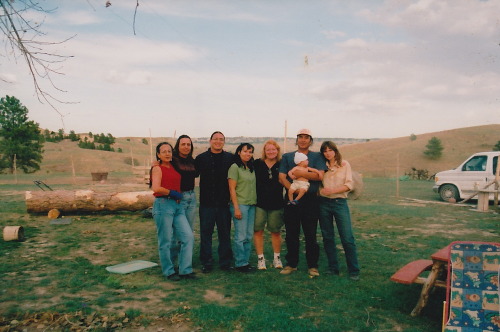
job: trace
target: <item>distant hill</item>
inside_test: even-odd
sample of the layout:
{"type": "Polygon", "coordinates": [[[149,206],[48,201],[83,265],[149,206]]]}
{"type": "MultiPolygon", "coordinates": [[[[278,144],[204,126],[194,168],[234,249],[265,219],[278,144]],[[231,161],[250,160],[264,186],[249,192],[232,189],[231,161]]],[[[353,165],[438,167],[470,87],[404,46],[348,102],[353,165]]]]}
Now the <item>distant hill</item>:
{"type": "Polygon", "coordinates": [[[398,154],[399,160],[400,174],[404,174],[412,168],[428,170],[431,176],[439,171],[451,169],[456,167],[473,153],[485,151],[492,151],[493,147],[500,139],[500,124],[490,125],[462,128],[418,135],[416,140],[412,141],[409,136],[397,138],[372,141],[360,144],[353,144],[340,147],[342,154],[351,164],[354,169],[360,172],[365,176],[378,177],[394,177],[396,173],[398,154]],[[434,136],[440,139],[444,148],[442,156],[439,160],[428,160],[423,153],[429,140],[434,136]]]}
{"type": "MultiPolygon", "coordinates": [[[[414,167],[418,169],[427,169],[431,175],[439,171],[456,167],[472,153],[483,151],[491,151],[493,146],[500,140],[500,124],[464,128],[418,135],[416,140],[412,141],[409,136],[391,139],[356,139],[330,138],[339,145],[344,158],[350,162],[355,170],[361,173],[366,177],[392,177],[396,176],[397,158],[399,153],[400,175],[414,167]],[[423,152],[428,141],[433,136],[440,138],[444,147],[442,159],[434,161],[424,158],[423,152]]],[[[135,166],[148,166],[154,153],[154,148],[158,142],[165,141],[176,143],[173,138],[160,137],[152,138],[154,147],[143,143],[143,137],[119,137],[113,146],[115,150],[122,149],[123,153],[81,149],[76,143],[67,140],[57,143],[45,143],[44,150],[44,157],[40,173],[69,173],[73,172],[72,163],[77,175],[82,174],[87,175],[91,172],[132,173],[131,157],[135,166]]],[[[226,147],[228,151],[234,151],[238,143],[246,141],[252,143],[256,149],[256,158],[261,156],[262,144],[271,137],[228,137],[226,147]]],[[[194,156],[208,149],[208,137],[193,138],[195,149],[194,156]]],[[[287,138],[286,147],[289,152],[294,149],[295,138],[287,138]]],[[[315,138],[313,149],[318,150],[320,145],[327,138],[315,138]]],[[[283,138],[276,138],[277,142],[283,147],[283,138]]]]}

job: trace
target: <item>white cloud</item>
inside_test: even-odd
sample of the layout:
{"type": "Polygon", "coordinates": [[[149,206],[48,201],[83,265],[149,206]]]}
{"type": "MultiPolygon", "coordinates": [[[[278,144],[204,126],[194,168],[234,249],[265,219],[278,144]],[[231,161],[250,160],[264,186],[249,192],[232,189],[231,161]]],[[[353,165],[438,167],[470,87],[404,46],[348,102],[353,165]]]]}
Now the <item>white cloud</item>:
{"type": "Polygon", "coordinates": [[[58,18],[50,21],[55,22],[62,22],[71,26],[89,25],[101,22],[101,21],[96,14],[87,10],[79,10],[77,11],[68,11],[66,12],[58,18]]]}
{"type": "Polygon", "coordinates": [[[342,31],[329,31],[325,30],[321,32],[326,38],[331,39],[335,39],[339,38],[347,36],[346,35],[346,33],[342,31]]]}
{"type": "Polygon", "coordinates": [[[130,85],[146,85],[151,82],[152,72],[142,71],[118,72],[115,70],[111,70],[104,74],[106,80],[112,83],[122,83],[130,85]]]}
{"type": "Polygon", "coordinates": [[[382,7],[371,10],[362,11],[362,16],[379,24],[389,26],[393,28],[401,28],[418,36],[424,36],[426,39],[430,37],[435,38],[440,38],[445,35],[450,36],[457,36],[472,35],[477,38],[496,36],[498,31],[497,21],[500,10],[500,2],[496,1],[464,0],[423,0],[413,1],[387,0],[382,7]]]}

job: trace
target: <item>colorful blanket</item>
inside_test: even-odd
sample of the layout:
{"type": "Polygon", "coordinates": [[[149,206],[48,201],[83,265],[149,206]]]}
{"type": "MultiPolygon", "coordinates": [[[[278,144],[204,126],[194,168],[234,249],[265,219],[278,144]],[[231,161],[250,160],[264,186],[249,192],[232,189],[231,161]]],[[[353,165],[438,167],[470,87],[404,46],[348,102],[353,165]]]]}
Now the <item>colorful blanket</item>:
{"type": "Polygon", "coordinates": [[[444,331],[449,332],[469,332],[500,331],[500,318],[499,289],[500,243],[453,242],[450,247],[450,264],[448,301],[449,305],[449,316],[444,331]]]}

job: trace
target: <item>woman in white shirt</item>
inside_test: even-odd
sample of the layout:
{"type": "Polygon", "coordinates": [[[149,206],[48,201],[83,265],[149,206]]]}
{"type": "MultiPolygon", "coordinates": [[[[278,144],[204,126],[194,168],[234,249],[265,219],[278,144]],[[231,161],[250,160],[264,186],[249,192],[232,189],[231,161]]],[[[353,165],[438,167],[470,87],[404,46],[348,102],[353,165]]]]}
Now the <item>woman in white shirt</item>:
{"type": "Polygon", "coordinates": [[[350,212],[347,202],[347,195],[349,191],[353,189],[352,171],[349,163],[343,159],[335,143],[331,141],[324,141],[321,146],[320,151],[326,160],[327,170],[324,175],[320,192],[320,213],[319,220],[322,233],[325,251],[327,255],[329,268],[327,273],[335,275],[339,275],[339,267],[335,242],[335,233],[333,221],[335,221],[341,242],[344,249],[349,276],[350,279],[355,281],[359,280],[360,269],[358,261],[357,250],[352,228],[350,212]]]}

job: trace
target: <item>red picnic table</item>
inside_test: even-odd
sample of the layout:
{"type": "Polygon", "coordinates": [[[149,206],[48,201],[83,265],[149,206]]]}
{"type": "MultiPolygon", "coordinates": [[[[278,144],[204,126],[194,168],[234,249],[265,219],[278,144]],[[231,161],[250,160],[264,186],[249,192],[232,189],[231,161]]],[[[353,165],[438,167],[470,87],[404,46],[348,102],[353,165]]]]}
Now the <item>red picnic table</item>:
{"type": "Polygon", "coordinates": [[[425,259],[416,260],[407,264],[389,278],[393,281],[404,284],[410,284],[415,283],[423,285],[418,301],[415,307],[411,312],[411,316],[417,316],[426,305],[431,291],[436,287],[446,288],[446,282],[447,266],[450,250],[450,246],[448,245],[431,255],[431,260],[425,259]],[[425,271],[430,271],[426,278],[419,276],[425,271]]]}

